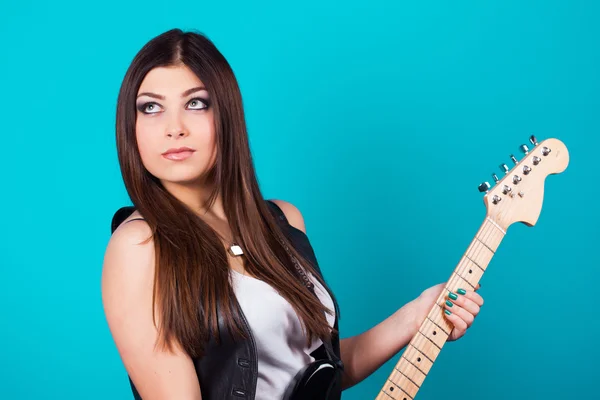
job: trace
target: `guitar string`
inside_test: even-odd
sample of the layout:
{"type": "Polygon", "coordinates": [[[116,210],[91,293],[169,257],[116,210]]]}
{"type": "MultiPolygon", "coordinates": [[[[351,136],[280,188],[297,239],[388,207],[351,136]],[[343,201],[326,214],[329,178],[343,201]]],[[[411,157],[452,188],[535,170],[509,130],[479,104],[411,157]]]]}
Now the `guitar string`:
{"type": "MultiPolygon", "coordinates": [[[[492,255],[490,258],[490,262],[493,257],[506,233],[505,231],[500,229],[500,228],[491,217],[486,216],[484,222],[484,226],[476,235],[456,268],[452,278],[461,279],[466,282],[470,283],[467,279],[463,277],[467,267],[469,264],[467,257],[471,259],[470,261],[476,264],[475,260],[481,255],[481,251],[485,248],[489,251],[492,250],[492,255]],[[494,245],[490,247],[490,239],[494,240],[494,245]],[[495,250],[490,249],[495,246],[495,250]]],[[[421,354],[429,359],[419,348],[425,340],[429,340],[421,332],[421,335],[417,335],[413,343],[408,344],[421,354]]],[[[402,371],[395,367],[393,372],[392,370],[392,375],[397,375],[399,371],[407,379],[413,381],[404,373],[407,371],[402,371]]],[[[402,391],[411,397],[404,389],[403,387],[395,383],[391,376],[387,379],[399,387],[402,391]]],[[[407,362],[413,364],[403,354],[398,364],[399,368],[402,368],[399,364],[403,361],[402,358],[407,362]]],[[[392,396],[385,391],[387,385],[386,383],[380,393],[392,396]]],[[[514,208],[510,208],[510,217],[513,217],[514,208]]],[[[482,275],[487,270],[488,262],[485,268],[482,268],[482,275]]],[[[404,354],[413,349],[407,348],[404,352],[404,354]]],[[[418,370],[426,376],[426,374],[415,365],[418,370]]],[[[501,211],[505,211],[506,210],[503,203],[501,211]]],[[[437,355],[436,355],[432,361],[432,365],[436,358],[437,360],[437,355]]],[[[476,265],[474,267],[480,268],[480,266],[476,265]]],[[[417,392],[420,387],[417,385],[417,392]]],[[[451,287],[454,285],[446,285],[451,287]]],[[[430,320],[434,324],[436,323],[430,320]]],[[[448,290],[447,286],[445,289],[448,290]]]]}
{"type": "MultiPolygon", "coordinates": [[[[498,241],[500,233],[498,228],[491,219],[486,218],[483,229],[475,236],[465,255],[472,260],[479,260],[482,251],[492,251],[493,253],[491,259],[496,251],[489,248],[490,240],[494,240],[492,247],[498,248],[499,242],[494,241],[498,241]]],[[[467,276],[465,273],[469,263],[467,259],[463,257],[459,263],[448,285],[450,287],[454,287],[457,281],[461,280],[470,283],[468,279],[463,278],[463,276],[467,276]]],[[[418,337],[413,347],[421,346],[424,340],[429,340],[418,337]]],[[[438,323],[434,319],[430,319],[433,323],[439,327],[438,323]]],[[[417,347],[416,349],[419,353],[423,354],[417,347]]],[[[482,273],[486,270],[482,268],[482,273]]]]}
{"type": "MultiPolygon", "coordinates": [[[[402,361],[410,363],[407,357],[403,354],[400,361],[392,373],[388,380],[394,384],[400,387],[401,390],[406,393],[406,389],[402,387],[404,383],[403,380],[410,381],[418,387],[413,380],[411,380],[415,378],[413,373],[412,379],[407,372],[406,369],[401,365],[402,361]]],[[[428,338],[419,330],[420,336],[419,334],[412,344],[411,342],[412,347],[428,358],[425,354],[418,350],[421,348],[424,341],[428,341],[432,340],[428,338]]],[[[433,320],[429,319],[429,313],[422,325],[431,324],[433,320]]],[[[411,350],[410,347],[405,352],[411,350]]],[[[472,247],[473,242],[469,245],[472,247]]]]}
{"type": "MultiPolygon", "coordinates": [[[[482,234],[478,233],[474,238],[465,254],[471,258],[477,258],[482,250],[485,246],[479,241],[482,241],[487,244],[494,231],[493,227],[490,227],[489,221],[485,220],[483,229],[481,229],[482,234]]],[[[402,366],[398,364],[398,368],[394,367],[397,372],[394,373],[395,376],[391,379],[392,383],[397,384],[395,381],[398,377],[398,373],[402,374],[399,378],[405,378],[419,388],[419,385],[416,384],[414,374],[410,376],[406,372],[406,368],[402,368],[402,366]]],[[[421,333],[411,345],[414,349],[424,356],[430,358],[420,351],[420,349],[424,341],[430,341],[430,339],[422,333],[421,333]]],[[[454,286],[453,280],[461,278],[457,273],[453,273],[453,276],[449,283],[445,288],[454,286]]],[[[439,326],[433,319],[429,318],[429,313],[424,323],[439,326]]],[[[468,262],[464,262],[465,265],[461,266],[461,263],[467,259],[463,256],[456,270],[462,269],[468,265],[468,262]]],[[[404,361],[414,365],[423,375],[427,375],[415,365],[411,363],[407,357],[403,354],[404,361]]],[[[400,385],[400,389],[406,393],[406,391],[400,385]]],[[[409,348],[405,352],[413,350],[409,348]]],[[[463,280],[468,282],[469,281],[463,278],[463,280]]],[[[439,327],[445,332],[443,328],[439,327]]],[[[440,347],[435,344],[436,347],[440,347]]]]}
{"type": "MultiPolygon", "coordinates": [[[[459,275],[463,275],[469,263],[465,256],[473,259],[477,259],[481,252],[484,247],[489,251],[490,250],[486,246],[489,242],[490,237],[495,235],[493,234],[499,229],[495,226],[486,218],[484,221],[484,226],[480,233],[476,234],[465,254],[461,259],[455,271],[461,271],[461,274],[454,272],[449,284],[454,278],[459,279],[463,279],[461,280],[471,283],[466,279],[459,275]],[[470,254],[475,252],[477,254],[470,254]]],[[[421,354],[428,358],[430,358],[424,354],[419,349],[422,345],[423,341],[428,341],[429,339],[422,332],[415,340],[414,344],[410,345],[421,354]]],[[[395,367],[394,369],[399,372],[410,381],[414,380],[414,375],[412,378],[405,374],[406,371],[402,371],[395,367]]],[[[429,319],[429,323],[435,325],[439,327],[439,325],[429,318],[429,313],[424,323],[427,323],[427,319],[429,319]]],[[[400,357],[405,359],[405,361],[413,365],[406,357],[400,357]]],[[[425,375],[427,375],[422,371],[415,365],[418,370],[425,375]]],[[[448,291],[447,286],[444,290],[448,291]]],[[[411,349],[406,349],[405,352],[410,350],[411,349]]],[[[418,388],[419,386],[413,382],[418,388]]],[[[433,363],[434,360],[430,359],[433,363]]],[[[452,285],[446,285],[449,286],[454,286],[452,285]]]]}

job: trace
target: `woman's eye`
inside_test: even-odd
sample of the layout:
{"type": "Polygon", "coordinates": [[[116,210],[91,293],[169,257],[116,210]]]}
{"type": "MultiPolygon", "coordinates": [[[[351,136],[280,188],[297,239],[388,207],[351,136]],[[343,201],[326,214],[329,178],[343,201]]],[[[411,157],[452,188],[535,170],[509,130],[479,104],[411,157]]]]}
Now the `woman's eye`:
{"type": "Polygon", "coordinates": [[[206,100],[199,98],[194,98],[188,103],[191,107],[191,109],[198,110],[208,108],[208,105],[206,100]]]}
{"type": "MultiPolygon", "coordinates": [[[[138,106],[139,111],[145,114],[156,114],[160,112],[160,107],[157,103],[153,102],[148,102],[138,106]]],[[[208,100],[200,98],[193,98],[188,104],[190,109],[194,110],[198,110],[207,109],[209,106],[208,100]]]]}
{"type": "Polygon", "coordinates": [[[146,114],[153,114],[157,113],[159,108],[158,104],[151,102],[140,105],[138,108],[139,111],[146,114]]]}

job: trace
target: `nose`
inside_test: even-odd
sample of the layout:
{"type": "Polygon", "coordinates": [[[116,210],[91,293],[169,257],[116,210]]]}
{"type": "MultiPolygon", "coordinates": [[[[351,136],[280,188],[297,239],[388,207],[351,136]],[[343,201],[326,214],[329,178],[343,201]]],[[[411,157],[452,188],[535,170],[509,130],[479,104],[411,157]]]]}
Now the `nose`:
{"type": "Polygon", "coordinates": [[[175,113],[169,120],[166,129],[166,136],[170,138],[177,137],[183,137],[188,135],[188,131],[182,119],[179,114],[180,113],[175,113]]]}

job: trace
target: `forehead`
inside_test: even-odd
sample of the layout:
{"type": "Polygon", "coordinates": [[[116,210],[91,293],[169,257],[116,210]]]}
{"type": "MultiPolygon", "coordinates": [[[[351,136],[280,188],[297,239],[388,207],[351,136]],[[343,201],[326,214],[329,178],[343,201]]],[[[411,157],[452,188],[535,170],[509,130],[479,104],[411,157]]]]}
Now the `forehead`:
{"type": "Polygon", "coordinates": [[[186,65],[177,65],[179,66],[157,67],[149,71],[144,78],[137,93],[148,91],[162,94],[166,96],[178,96],[184,91],[192,87],[203,86],[202,82],[186,65]]]}

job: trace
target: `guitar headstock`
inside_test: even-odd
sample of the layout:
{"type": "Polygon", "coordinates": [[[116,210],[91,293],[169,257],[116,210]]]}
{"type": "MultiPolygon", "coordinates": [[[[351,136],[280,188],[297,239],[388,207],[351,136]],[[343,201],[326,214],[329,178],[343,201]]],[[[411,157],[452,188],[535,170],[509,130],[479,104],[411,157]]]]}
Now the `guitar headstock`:
{"type": "Polygon", "coordinates": [[[506,230],[512,223],[521,222],[531,227],[536,223],[541,212],[544,194],[544,183],[547,176],[564,172],[569,162],[569,153],[563,142],[553,138],[537,143],[536,138],[532,134],[530,141],[534,147],[530,149],[525,145],[521,145],[521,150],[525,153],[525,157],[519,161],[512,155],[510,156],[515,165],[510,170],[504,163],[500,166],[506,174],[500,178],[493,174],[496,183],[493,188],[486,181],[479,186],[480,192],[487,192],[483,199],[487,209],[487,216],[506,230]]]}

